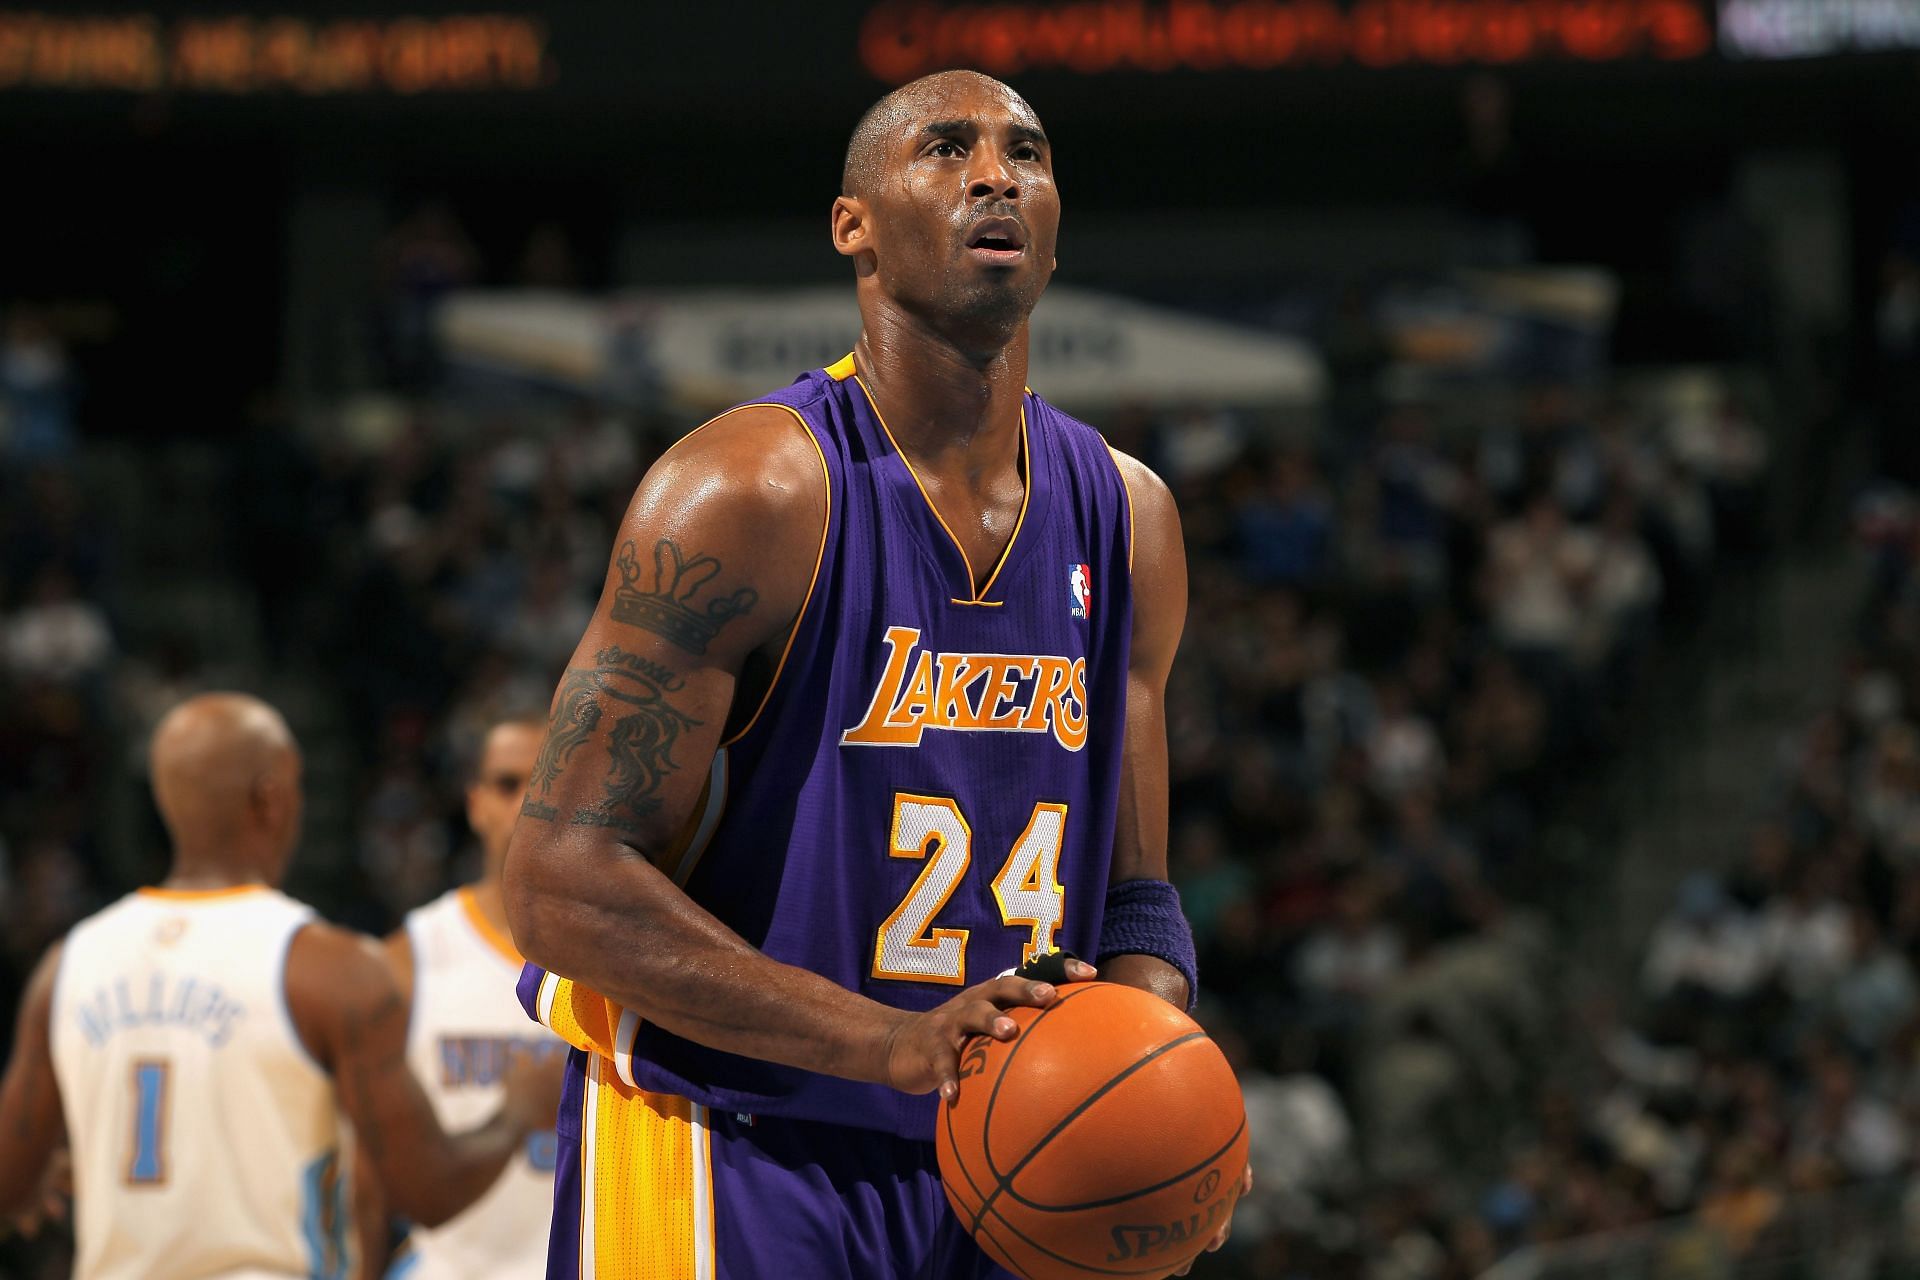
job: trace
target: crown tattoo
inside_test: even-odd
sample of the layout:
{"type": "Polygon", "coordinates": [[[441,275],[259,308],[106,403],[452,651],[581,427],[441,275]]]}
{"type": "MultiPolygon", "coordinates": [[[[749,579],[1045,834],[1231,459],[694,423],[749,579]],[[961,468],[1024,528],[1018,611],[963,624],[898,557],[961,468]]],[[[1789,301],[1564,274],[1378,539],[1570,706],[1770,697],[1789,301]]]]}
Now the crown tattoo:
{"type": "Polygon", "coordinates": [[[653,590],[637,587],[643,571],[634,541],[624,542],[616,562],[622,578],[611,608],[612,618],[651,630],[693,654],[702,654],[722,626],[750,609],[757,600],[757,591],[744,587],[726,596],[710,598],[700,608],[692,602],[696,593],[722,571],[720,561],[704,554],[687,561],[674,541],[662,539],[655,544],[653,590]]]}

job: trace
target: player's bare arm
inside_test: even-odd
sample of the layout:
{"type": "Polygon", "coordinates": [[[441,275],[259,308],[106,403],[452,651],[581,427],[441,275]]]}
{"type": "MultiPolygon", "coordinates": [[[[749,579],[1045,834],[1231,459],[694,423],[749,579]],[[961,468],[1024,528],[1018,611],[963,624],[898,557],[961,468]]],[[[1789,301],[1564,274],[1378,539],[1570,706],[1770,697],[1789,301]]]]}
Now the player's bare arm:
{"type": "Polygon", "coordinates": [[[353,1123],[366,1159],[383,1184],[392,1209],[430,1227],[444,1222],[472,1203],[490,1187],[531,1131],[550,1125],[557,1103],[557,1080],[540,1089],[532,1080],[509,1080],[507,1100],[496,1115],[476,1129],[450,1136],[443,1131],[405,1058],[408,1006],[375,942],[326,925],[310,925],[298,933],[288,951],[286,982],[289,1011],[302,1040],[335,1081],[341,1107],[353,1123]]]}
{"type": "Polygon", "coordinates": [[[534,964],[579,981],[673,1033],[728,1052],[917,1092],[954,1085],[960,1043],[970,1034],[1014,1035],[1000,1009],[1050,1000],[1053,988],[1008,977],[974,987],[934,1011],[917,1016],[873,1002],[819,975],[769,959],[691,900],[669,876],[677,840],[699,803],[716,749],[766,685],[764,674],[749,688],[743,672],[771,673],[806,604],[827,526],[827,491],[820,457],[805,430],[784,409],[756,406],[728,414],[676,446],[648,473],[623,520],[599,605],[554,698],[549,729],[505,867],[505,900],[516,943],[534,964]]]}
{"type": "Polygon", "coordinates": [[[51,1052],[51,1011],[60,951],[58,944],[45,955],[29,979],[17,1016],[13,1051],[4,1078],[0,1080],[0,1228],[17,1217],[37,1213],[47,1171],[66,1134],[51,1052]]]}
{"type": "MultiPolygon", "coordinates": [[[[1163,481],[1138,460],[1117,451],[1114,456],[1129,490],[1134,520],[1133,579],[1149,588],[1135,591],[1127,699],[1127,713],[1110,882],[1167,879],[1168,782],[1165,689],[1183,630],[1187,604],[1187,567],[1177,506],[1163,481]]],[[[1186,979],[1174,966],[1154,956],[1132,953],[1104,957],[1103,978],[1148,990],[1184,1009],[1190,1000],[1186,979]]]]}
{"type": "MultiPolygon", "coordinates": [[[[362,1273],[369,1280],[385,1274],[391,1249],[388,1199],[378,1173],[362,1152],[357,1157],[352,1184],[354,1219],[359,1236],[362,1273]]],[[[406,928],[394,930],[380,946],[401,998],[410,1013],[414,980],[414,969],[411,939],[406,928]]]]}

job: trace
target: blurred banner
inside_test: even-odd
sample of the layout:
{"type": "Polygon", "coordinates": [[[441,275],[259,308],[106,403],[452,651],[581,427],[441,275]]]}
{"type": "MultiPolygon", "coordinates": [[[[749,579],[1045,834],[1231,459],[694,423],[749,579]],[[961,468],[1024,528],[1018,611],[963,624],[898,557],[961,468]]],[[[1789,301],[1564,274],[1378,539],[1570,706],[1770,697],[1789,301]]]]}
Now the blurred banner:
{"type": "Polygon", "coordinates": [[[0,8],[0,92],[133,93],[409,100],[443,94],[671,103],[674,89],[735,81],[790,86],[850,81],[860,73],[890,84],[947,67],[969,66],[998,75],[1213,77],[1281,70],[1711,62],[1716,50],[1728,60],[1799,58],[1920,47],[1920,0],[1192,0],[960,3],[907,0],[797,10],[765,1],[731,6],[619,6],[576,0],[477,12],[433,0],[381,12],[331,0],[282,5],[233,0],[215,7],[160,2],[103,8],[0,8]]]}
{"type": "MultiPolygon", "coordinates": [[[[661,398],[688,405],[715,406],[739,401],[785,385],[802,371],[831,364],[851,350],[861,328],[852,290],[835,286],[785,291],[701,290],[635,293],[604,300],[565,293],[474,291],[451,295],[440,308],[437,325],[445,355],[455,370],[626,400],[661,398]]],[[[1051,400],[1077,406],[1194,402],[1273,406],[1305,405],[1319,400],[1326,380],[1321,360],[1308,346],[1293,339],[1094,292],[1056,287],[1048,292],[1032,320],[1030,382],[1051,400]]]]}

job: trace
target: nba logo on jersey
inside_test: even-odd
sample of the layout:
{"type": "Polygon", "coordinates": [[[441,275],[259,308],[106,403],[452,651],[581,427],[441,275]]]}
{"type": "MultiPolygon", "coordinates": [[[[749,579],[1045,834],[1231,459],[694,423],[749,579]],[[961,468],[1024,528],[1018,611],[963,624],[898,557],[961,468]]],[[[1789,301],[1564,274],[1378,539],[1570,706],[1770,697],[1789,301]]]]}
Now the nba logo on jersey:
{"type": "Polygon", "coordinates": [[[1083,619],[1090,617],[1090,609],[1092,589],[1091,583],[1092,573],[1090,566],[1083,563],[1074,563],[1069,568],[1069,586],[1073,602],[1070,616],[1083,619]]]}

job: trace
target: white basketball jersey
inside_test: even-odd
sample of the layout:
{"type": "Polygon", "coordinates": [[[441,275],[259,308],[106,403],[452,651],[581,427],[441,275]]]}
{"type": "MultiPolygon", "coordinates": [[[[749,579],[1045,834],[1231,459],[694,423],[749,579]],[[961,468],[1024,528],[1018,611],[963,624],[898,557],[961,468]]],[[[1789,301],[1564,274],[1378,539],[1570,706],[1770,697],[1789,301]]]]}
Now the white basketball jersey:
{"type": "Polygon", "coordinates": [[[269,888],[247,887],[205,893],[142,889],[84,921],[70,933],[59,964],[52,1015],[52,1052],[73,1159],[78,1280],[161,1280],[293,1276],[341,1280],[349,1274],[350,1198],[340,1156],[345,1126],[337,1119],[333,1083],[302,1046],[286,1008],[283,976],[287,949],[296,932],[315,917],[309,908],[269,888]]]}
{"type": "MultiPolygon", "coordinates": [[[[408,914],[406,925],[414,963],[408,1057],[444,1128],[455,1133],[484,1123],[500,1105],[509,1046],[518,1043],[559,1056],[567,1046],[528,1018],[514,993],[522,962],[511,943],[483,915],[469,890],[460,888],[408,914]]],[[[534,1134],[497,1181],[475,1204],[437,1228],[412,1227],[414,1263],[405,1270],[406,1279],[540,1280],[545,1274],[556,1146],[552,1130],[534,1134]]]]}

